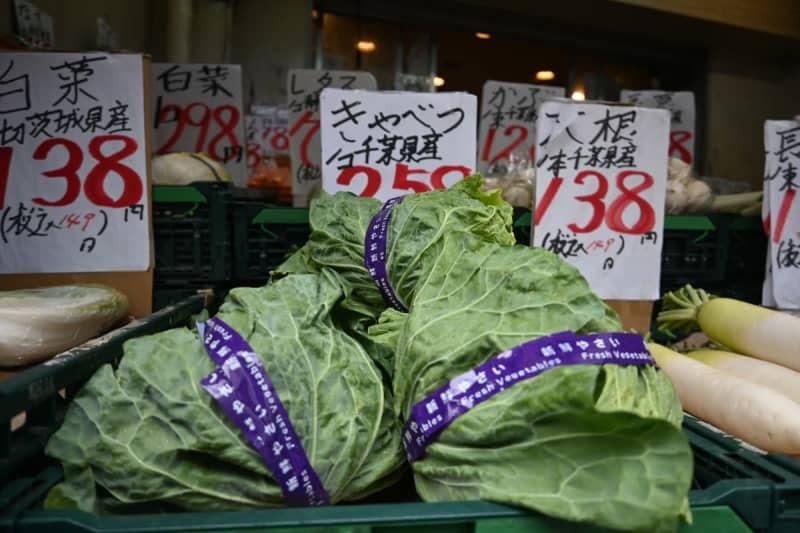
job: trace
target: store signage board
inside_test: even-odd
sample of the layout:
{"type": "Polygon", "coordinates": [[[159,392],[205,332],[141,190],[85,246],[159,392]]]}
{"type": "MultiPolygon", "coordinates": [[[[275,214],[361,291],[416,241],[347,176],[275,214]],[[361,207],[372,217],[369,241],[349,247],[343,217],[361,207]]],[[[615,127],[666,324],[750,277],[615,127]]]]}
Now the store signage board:
{"type": "Polygon", "coordinates": [[[565,96],[565,89],[560,87],[504,82],[489,80],[484,83],[482,93],[478,135],[478,170],[485,175],[498,162],[508,161],[511,156],[523,157],[530,161],[535,161],[535,130],[538,105],[548,98],[565,96]]]}
{"type": "Polygon", "coordinates": [[[321,92],[327,88],[377,90],[377,83],[373,75],[367,72],[359,71],[294,69],[289,72],[287,80],[287,97],[292,177],[293,206],[298,207],[307,207],[309,194],[319,182],[321,178],[320,96],[321,92]]]}
{"type": "Polygon", "coordinates": [[[24,44],[29,47],[42,49],[49,48],[53,48],[55,44],[53,20],[51,16],[37,7],[34,3],[29,0],[14,0],[14,8],[17,32],[17,35],[24,44]]]}
{"type": "Polygon", "coordinates": [[[223,164],[237,186],[246,187],[245,123],[243,110],[241,66],[237,65],[221,64],[184,64],[156,63],[152,65],[153,143],[154,153],[159,155],[174,152],[202,152],[223,164]]]}
{"type": "Polygon", "coordinates": [[[321,93],[322,165],[323,189],[328,192],[349,191],[360,196],[377,198],[382,201],[401,195],[450,187],[474,171],[475,163],[477,99],[473,94],[461,93],[374,92],[370,91],[327,89],[321,93]]]}
{"type": "Polygon", "coordinates": [[[768,266],[763,300],[763,304],[784,309],[795,310],[800,309],[800,197],[800,122],[791,120],[783,121],[770,121],[765,122],[765,146],[766,152],[763,211],[765,226],[768,232],[768,266]]]}
{"type": "Polygon", "coordinates": [[[668,110],[672,114],[671,122],[669,152],[670,157],[678,158],[690,164],[694,164],[695,156],[695,102],[694,93],[689,91],[671,92],[651,90],[641,91],[622,90],[620,97],[621,102],[643,107],[662,109],[668,110]]]}
{"type": "Polygon", "coordinates": [[[659,287],[670,118],[668,111],[626,106],[578,103],[563,99],[554,99],[541,104],[537,123],[536,202],[532,243],[555,253],[579,268],[595,292],[604,300],[654,300],[659,298],[659,287]]]}

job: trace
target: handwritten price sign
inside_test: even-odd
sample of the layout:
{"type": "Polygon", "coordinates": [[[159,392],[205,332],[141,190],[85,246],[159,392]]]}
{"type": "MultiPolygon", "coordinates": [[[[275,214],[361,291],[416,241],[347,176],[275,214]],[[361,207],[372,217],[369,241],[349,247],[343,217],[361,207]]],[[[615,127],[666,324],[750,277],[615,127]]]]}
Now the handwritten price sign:
{"type": "Polygon", "coordinates": [[[292,180],[293,206],[305,208],[308,204],[308,196],[314,185],[318,183],[321,177],[320,99],[321,92],[327,88],[376,90],[377,86],[375,78],[370,73],[355,71],[329,71],[305,69],[296,69],[289,72],[287,92],[289,117],[290,152],[292,171],[292,180]]]}
{"type": "Polygon", "coordinates": [[[597,294],[605,299],[636,300],[658,299],[667,165],[667,148],[669,133],[669,114],[662,110],[592,104],[579,104],[559,100],[542,103],[537,124],[537,172],[533,243],[561,256],[579,268],[597,294]]]}
{"type": "Polygon", "coordinates": [[[765,121],[765,142],[766,154],[764,188],[764,205],[763,212],[769,237],[769,262],[764,294],[764,304],[776,306],[783,309],[800,309],[800,201],[797,197],[800,186],[800,121],[765,121]]]}
{"type": "Polygon", "coordinates": [[[679,92],[651,91],[637,91],[623,90],[620,97],[621,101],[635,106],[660,109],[665,109],[671,113],[671,121],[669,151],[670,157],[678,158],[690,164],[694,163],[695,155],[695,101],[693,92],[683,91],[679,92]]]}
{"type": "Polygon", "coordinates": [[[244,118],[242,107],[241,67],[237,65],[201,64],[152,64],[154,154],[161,154],[182,151],[207,153],[211,158],[223,163],[237,185],[246,187],[246,163],[244,118]]]}
{"type": "Polygon", "coordinates": [[[323,189],[329,192],[348,191],[367,197],[374,197],[384,201],[399,195],[446,188],[470,174],[474,170],[476,97],[466,93],[418,93],[351,91],[328,89],[321,94],[323,189]]]}
{"type": "Polygon", "coordinates": [[[0,57],[0,171],[0,274],[147,270],[150,265],[150,252],[144,116],[143,68],[141,55],[4,53],[0,57]]]}
{"type": "Polygon", "coordinates": [[[478,157],[478,170],[486,175],[493,165],[503,160],[508,160],[511,154],[521,155],[531,161],[535,160],[535,130],[537,115],[537,108],[541,102],[548,98],[561,97],[565,94],[564,88],[526,84],[502,82],[489,80],[483,86],[478,136],[478,144],[480,151],[478,157]]]}

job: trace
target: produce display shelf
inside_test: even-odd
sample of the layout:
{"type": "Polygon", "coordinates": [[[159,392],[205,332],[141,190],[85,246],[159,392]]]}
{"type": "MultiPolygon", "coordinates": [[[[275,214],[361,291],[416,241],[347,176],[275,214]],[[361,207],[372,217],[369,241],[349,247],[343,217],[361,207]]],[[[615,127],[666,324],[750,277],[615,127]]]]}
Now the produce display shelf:
{"type": "Polygon", "coordinates": [[[191,316],[202,311],[206,304],[206,295],[194,295],[175,305],[156,312],[146,318],[135,320],[102,336],[61,354],[54,358],[20,371],[0,382],[0,485],[4,484],[17,469],[40,454],[48,438],[60,426],[66,402],[73,397],[78,388],[102,365],[110,363],[116,366],[122,356],[123,343],[129,339],[157,332],[187,323],[191,316]],[[19,416],[24,413],[24,425],[12,431],[12,419],[19,416]]]}
{"type": "Polygon", "coordinates": [[[257,281],[266,282],[271,271],[279,265],[294,251],[304,245],[310,235],[309,210],[304,208],[287,208],[269,207],[259,202],[235,200],[231,204],[233,240],[233,277],[238,281],[257,281]]]}
{"type": "Polygon", "coordinates": [[[206,182],[184,186],[153,186],[153,222],[155,261],[154,276],[156,284],[165,281],[184,281],[188,279],[199,281],[216,281],[229,279],[231,271],[231,246],[230,225],[228,219],[228,185],[224,183],[206,182]]]}

